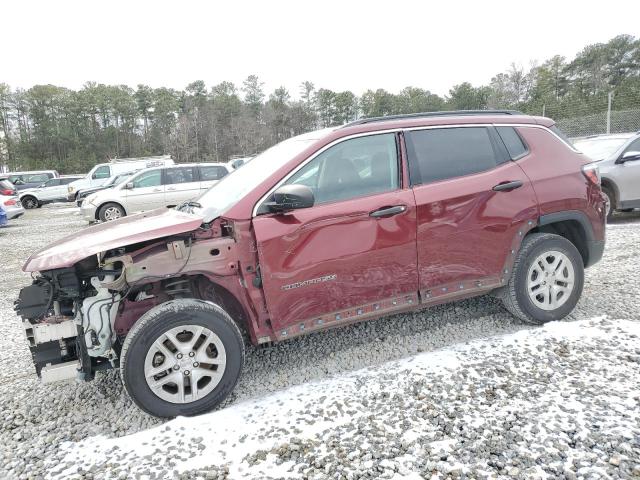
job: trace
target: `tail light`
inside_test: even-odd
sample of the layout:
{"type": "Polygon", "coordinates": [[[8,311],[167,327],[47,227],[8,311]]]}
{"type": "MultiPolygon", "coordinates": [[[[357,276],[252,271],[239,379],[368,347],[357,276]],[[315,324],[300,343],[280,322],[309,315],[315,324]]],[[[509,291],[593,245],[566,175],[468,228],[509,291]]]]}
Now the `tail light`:
{"type": "Polygon", "coordinates": [[[591,163],[582,167],[582,171],[584,175],[592,184],[597,185],[601,185],[601,179],[598,165],[595,163],[591,163]]]}
{"type": "Polygon", "coordinates": [[[6,206],[11,206],[16,205],[17,201],[15,199],[11,199],[4,202],[5,207],[6,206]]]}
{"type": "Polygon", "coordinates": [[[5,189],[0,189],[0,195],[9,196],[11,196],[16,194],[16,192],[15,190],[5,189]]]}

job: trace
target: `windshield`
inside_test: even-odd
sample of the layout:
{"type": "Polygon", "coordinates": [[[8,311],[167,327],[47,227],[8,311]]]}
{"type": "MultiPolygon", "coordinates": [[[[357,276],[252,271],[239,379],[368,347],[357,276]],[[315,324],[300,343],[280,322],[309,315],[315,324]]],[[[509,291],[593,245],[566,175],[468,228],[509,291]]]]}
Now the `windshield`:
{"type": "Polygon", "coordinates": [[[225,177],[198,198],[197,202],[202,207],[195,206],[195,212],[204,216],[204,221],[208,222],[218,217],[227,211],[241,199],[255,188],[271,174],[292,159],[315,141],[333,129],[326,129],[290,138],[268,149],[225,177]]]}
{"type": "Polygon", "coordinates": [[[629,139],[617,137],[615,138],[596,138],[580,140],[574,142],[575,147],[594,160],[602,160],[609,157],[625,144],[624,143],[629,139]]]}
{"type": "Polygon", "coordinates": [[[137,172],[127,172],[127,173],[116,175],[108,184],[108,186],[116,186],[120,184],[125,180],[137,172]]]}

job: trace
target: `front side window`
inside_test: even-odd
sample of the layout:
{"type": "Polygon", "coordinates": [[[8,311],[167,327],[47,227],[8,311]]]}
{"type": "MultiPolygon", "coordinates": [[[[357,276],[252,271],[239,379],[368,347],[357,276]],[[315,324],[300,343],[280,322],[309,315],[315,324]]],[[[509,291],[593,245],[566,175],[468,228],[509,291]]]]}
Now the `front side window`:
{"type": "Polygon", "coordinates": [[[58,179],[51,179],[45,183],[44,186],[47,187],[59,186],[61,181],[58,179]]]}
{"type": "Polygon", "coordinates": [[[419,130],[407,132],[406,139],[411,181],[413,185],[424,184],[464,176],[481,172],[494,168],[498,163],[491,138],[488,129],[484,127],[458,127],[456,128],[443,128],[419,130]]]}
{"type": "Polygon", "coordinates": [[[93,174],[92,178],[97,179],[102,179],[109,178],[111,175],[109,166],[101,166],[97,168],[93,174]]]}
{"type": "Polygon", "coordinates": [[[179,167],[177,168],[167,168],[165,171],[165,184],[174,184],[189,183],[197,181],[196,171],[196,167],[179,167]]]}
{"type": "Polygon", "coordinates": [[[162,170],[152,170],[141,174],[133,180],[133,188],[140,188],[160,186],[162,182],[162,170]]]}
{"type": "Polygon", "coordinates": [[[398,158],[395,134],[390,133],[356,138],[344,141],[326,150],[317,156],[287,180],[284,184],[300,184],[308,186],[313,191],[316,204],[332,202],[398,189],[398,158]]]}

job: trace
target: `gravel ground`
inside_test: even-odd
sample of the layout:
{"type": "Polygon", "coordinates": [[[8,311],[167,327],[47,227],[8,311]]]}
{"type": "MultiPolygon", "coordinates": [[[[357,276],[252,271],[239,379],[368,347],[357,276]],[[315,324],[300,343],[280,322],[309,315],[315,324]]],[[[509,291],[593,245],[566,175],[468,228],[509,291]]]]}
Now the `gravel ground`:
{"type": "MultiPolygon", "coordinates": [[[[160,426],[163,422],[138,411],[124,392],[116,372],[100,373],[92,383],[41,385],[37,382],[21,327],[12,308],[19,289],[30,281],[19,268],[33,250],[86,226],[73,207],[54,205],[30,212],[0,231],[3,277],[0,289],[0,396],[0,478],[37,478],[52,474],[50,467],[61,458],[70,444],[98,435],[115,438],[160,426]]],[[[225,406],[235,408],[243,401],[262,397],[289,387],[338,376],[366,367],[380,366],[392,361],[481,339],[496,338],[530,328],[516,321],[491,298],[484,297],[406,315],[399,315],[288,341],[274,347],[249,349],[244,373],[234,393],[225,406]]],[[[637,359],[637,339],[629,341],[631,327],[616,331],[615,319],[640,320],[639,294],[640,212],[617,217],[608,230],[607,247],[603,261],[587,271],[583,298],[567,321],[585,320],[605,314],[616,339],[591,343],[584,355],[573,355],[579,348],[571,348],[567,359],[577,383],[571,385],[572,376],[563,376],[561,380],[580,390],[589,398],[589,406],[599,406],[594,415],[604,414],[603,401],[587,376],[577,376],[580,370],[589,370],[591,360],[627,355],[637,359]],[[625,349],[615,350],[615,343],[625,344],[625,349]]],[[[630,396],[636,402],[625,412],[621,401],[612,418],[631,425],[633,438],[587,437],[597,444],[604,441],[602,456],[587,442],[568,442],[564,447],[587,452],[579,457],[582,464],[546,472],[552,477],[576,478],[623,477],[640,474],[638,454],[638,398],[630,396]],[[624,444],[622,452],[615,449],[624,444]]],[[[470,448],[485,464],[457,460],[471,470],[455,469],[449,472],[419,467],[420,474],[428,479],[430,471],[440,477],[463,475],[473,479],[482,473],[537,478],[543,474],[532,466],[513,467],[499,454],[513,443],[524,449],[531,448],[505,436],[504,423],[481,431],[461,421],[446,424],[463,430],[444,432],[456,442],[491,445],[483,449],[470,448]],[[465,427],[483,438],[464,440],[465,427]]],[[[310,440],[299,447],[305,454],[298,454],[306,462],[320,458],[325,451],[346,448],[343,443],[348,428],[336,425],[319,445],[310,440]]],[[[375,477],[387,470],[380,462],[401,456],[397,445],[384,443],[370,448],[374,465],[367,475],[375,477]],[[374,452],[388,451],[383,458],[374,452]]],[[[440,390],[408,374],[398,392],[408,392],[413,387],[430,394],[434,405],[443,398],[440,390]]],[[[451,380],[448,395],[469,395],[467,389],[476,384],[461,374],[451,380]]],[[[358,405],[375,438],[380,424],[374,421],[381,398],[376,398],[369,413],[367,405],[358,405]]],[[[631,390],[638,390],[638,365],[633,363],[620,375],[627,375],[631,390]]],[[[558,346],[556,340],[548,339],[536,345],[540,360],[558,346]]],[[[336,471],[321,461],[324,474],[316,466],[309,476],[340,478],[336,471]]],[[[210,456],[210,467],[200,475],[216,478],[217,466],[224,477],[224,468],[210,456]]],[[[499,363],[488,350],[482,372],[498,367],[499,363]]],[[[418,414],[416,404],[408,399],[402,415],[418,414]]],[[[523,380],[521,372],[506,370],[512,384],[523,380]]],[[[548,405],[562,408],[562,397],[550,398],[548,405]]],[[[396,415],[387,417],[391,426],[404,419],[396,415]]],[[[522,361],[533,361],[528,353],[522,353],[522,361]]],[[[280,475],[287,479],[292,472],[282,471],[280,475]]],[[[199,447],[193,444],[190,451],[195,455],[199,447]]],[[[567,433],[557,428],[558,439],[567,433]]],[[[255,452],[260,459],[267,453],[255,452]]],[[[439,410],[450,408],[444,403],[439,410]]]]}

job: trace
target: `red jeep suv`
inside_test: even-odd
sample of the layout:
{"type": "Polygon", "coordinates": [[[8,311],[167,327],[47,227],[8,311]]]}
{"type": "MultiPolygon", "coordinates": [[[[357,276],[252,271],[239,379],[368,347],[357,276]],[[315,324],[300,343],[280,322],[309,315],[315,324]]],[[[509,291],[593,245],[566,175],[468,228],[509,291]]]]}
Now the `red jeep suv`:
{"type": "Polygon", "coordinates": [[[119,367],[124,386],[139,407],[155,416],[197,415],[216,406],[233,390],[243,366],[245,337],[255,344],[279,341],[310,332],[493,292],[512,314],[526,322],[540,323],[563,318],[572,311],[582,292],[585,268],[601,259],[605,238],[605,209],[597,167],[572,147],[549,119],[507,111],[459,111],[372,118],[291,138],[265,151],[200,196],[171,210],[159,209],[88,228],[55,243],[29,257],[23,270],[38,273],[31,285],[22,289],[15,305],[27,333],[37,373],[46,382],[72,377],[90,381],[97,370],[119,367]]]}

